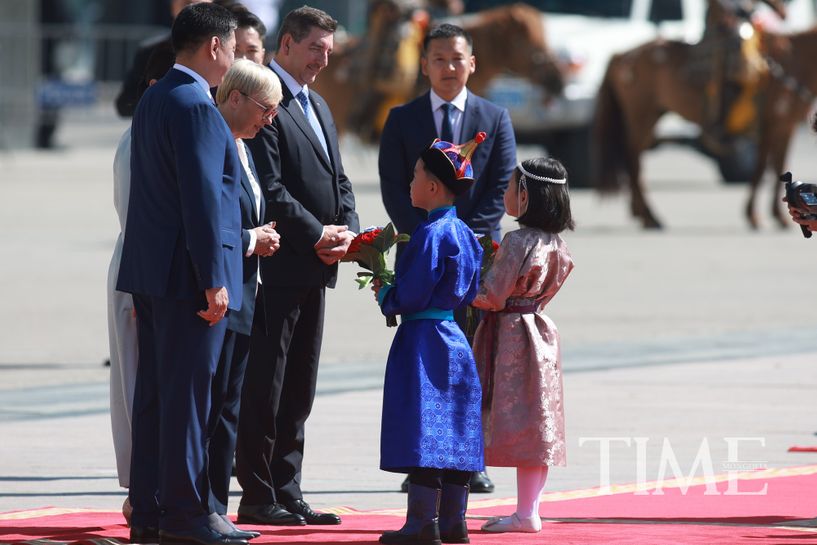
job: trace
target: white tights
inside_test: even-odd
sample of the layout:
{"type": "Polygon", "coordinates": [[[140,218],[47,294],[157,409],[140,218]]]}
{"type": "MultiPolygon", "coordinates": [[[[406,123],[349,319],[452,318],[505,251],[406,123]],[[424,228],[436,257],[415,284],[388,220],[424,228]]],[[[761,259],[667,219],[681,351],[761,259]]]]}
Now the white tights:
{"type": "Polygon", "coordinates": [[[521,519],[529,519],[534,516],[539,517],[539,509],[540,497],[544,490],[548,473],[548,466],[543,466],[539,467],[517,467],[517,505],[516,514],[521,519]]]}

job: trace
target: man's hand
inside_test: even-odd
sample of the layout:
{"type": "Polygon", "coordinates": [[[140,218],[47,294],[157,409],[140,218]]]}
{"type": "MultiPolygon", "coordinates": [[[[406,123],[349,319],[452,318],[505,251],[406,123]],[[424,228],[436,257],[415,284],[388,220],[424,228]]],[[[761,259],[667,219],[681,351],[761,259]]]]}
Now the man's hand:
{"type": "Polygon", "coordinates": [[[256,244],[254,250],[254,254],[264,257],[274,254],[280,247],[280,236],[274,228],[275,226],[275,222],[271,222],[269,223],[254,229],[256,236],[256,244]]]}
{"type": "Polygon", "coordinates": [[[342,238],[341,234],[348,231],[348,227],[344,225],[339,226],[337,225],[327,225],[323,227],[323,232],[321,238],[314,246],[316,251],[325,248],[331,248],[338,245],[342,238]]]}
{"type": "Polygon", "coordinates": [[[211,327],[223,318],[227,311],[229,301],[229,297],[225,287],[205,289],[205,293],[208,305],[208,309],[197,312],[198,316],[208,322],[211,327]]]}
{"type": "Polygon", "coordinates": [[[324,230],[325,234],[327,227],[337,227],[339,230],[329,239],[334,241],[334,245],[320,247],[316,245],[316,253],[319,259],[327,265],[332,265],[338,261],[346,254],[351,243],[355,236],[352,232],[348,231],[347,226],[326,226],[324,230]]]}

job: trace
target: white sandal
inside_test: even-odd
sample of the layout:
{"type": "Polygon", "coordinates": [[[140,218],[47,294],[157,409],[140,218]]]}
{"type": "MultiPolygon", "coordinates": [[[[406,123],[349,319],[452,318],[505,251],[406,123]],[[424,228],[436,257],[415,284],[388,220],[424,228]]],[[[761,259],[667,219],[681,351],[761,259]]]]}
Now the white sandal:
{"type": "Polygon", "coordinates": [[[495,533],[507,533],[511,532],[522,533],[538,533],[541,529],[541,520],[538,516],[522,519],[515,513],[513,515],[502,517],[495,517],[486,522],[481,528],[483,531],[495,533]]]}

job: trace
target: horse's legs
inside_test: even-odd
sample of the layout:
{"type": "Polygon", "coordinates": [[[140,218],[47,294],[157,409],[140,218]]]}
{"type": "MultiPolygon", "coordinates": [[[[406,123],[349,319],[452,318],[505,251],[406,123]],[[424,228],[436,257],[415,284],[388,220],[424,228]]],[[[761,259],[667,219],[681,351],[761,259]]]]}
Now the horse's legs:
{"type": "Polygon", "coordinates": [[[660,221],[655,217],[647,201],[644,183],[641,173],[640,157],[641,153],[636,151],[628,150],[626,161],[631,187],[631,212],[633,216],[640,219],[644,228],[649,229],[658,229],[662,228],[660,221]]]}
{"type": "Polygon", "coordinates": [[[644,151],[648,149],[653,139],[653,132],[660,115],[652,112],[642,112],[642,115],[631,117],[629,121],[630,127],[636,127],[631,132],[627,148],[625,163],[628,171],[631,188],[631,213],[642,221],[642,226],[647,229],[658,229],[662,228],[661,222],[655,217],[647,200],[645,183],[641,175],[641,165],[640,158],[644,151]]]}
{"type": "MultiPolygon", "coordinates": [[[[794,127],[774,142],[770,153],[770,160],[775,173],[774,181],[778,182],[778,176],[783,173],[785,166],[785,162],[791,140],[794,127]]],[[[771,201],[771,214],[774,219],[780,228],[787,228],[790,224],[783,208],[780,193],[779,184],[776,183],[772,192],[771,201]]]]}
{"type": "Polygon", "coordinates": [[[769,153],[769,143],[764,135],[760,140],[757,152],[757,162],[750,181],[750,186],[749,197],[745,209],[745,214],[751,229],[755,230],[759,228],[759,220],[755,210],[755,201],[760,183],[766,170],[767,162],[767,157],[769,153]]]}

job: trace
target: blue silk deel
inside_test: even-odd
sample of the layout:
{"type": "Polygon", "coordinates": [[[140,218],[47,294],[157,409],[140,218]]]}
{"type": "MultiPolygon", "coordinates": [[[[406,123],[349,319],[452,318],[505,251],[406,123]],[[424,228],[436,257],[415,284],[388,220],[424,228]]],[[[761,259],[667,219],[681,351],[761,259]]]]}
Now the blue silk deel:
{"type": "Polygon", "coordinates": [[[450,311],[472,301],[477,292],[482,251],[472,231],[458,218],[452,206],[431,211],[428,220],[419,225],[404,248],[396,266],[395,282],[382,298],[381,307],[384,314],[400,314],[405,316],[395,335],[387,362],[381,429],[381,470],[406,472],[415,467],[421,467],[475,471],[484,469],[483,444],[481,422],[481,387],[471,348],[459,326],[453,320],[442,318],[450,311]]]}

